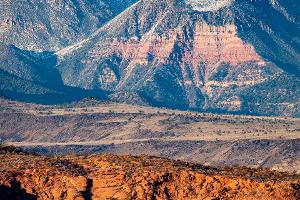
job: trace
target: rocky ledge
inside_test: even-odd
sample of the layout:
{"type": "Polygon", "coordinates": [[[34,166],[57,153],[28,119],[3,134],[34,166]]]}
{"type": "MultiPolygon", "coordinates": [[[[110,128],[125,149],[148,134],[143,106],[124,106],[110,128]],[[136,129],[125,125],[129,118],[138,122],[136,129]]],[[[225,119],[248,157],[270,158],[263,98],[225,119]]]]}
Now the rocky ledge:
{"type": "Polygon", "coordinates": [[[271,171],[264,169],[255,170],[247,168],[222,168],[218,169],[155,157],[143,156],[138,157],[128,156],[102,155],[80,156],[71,155],[51,157],[34,155],[20,152],[10,147],[0,147],[0,154],[1,160],[6,162],[0,162],[0,199],[101,199],[184,199],[258,199],[295,200],[300,198],[300,178],[296,175],[271,171]]]}

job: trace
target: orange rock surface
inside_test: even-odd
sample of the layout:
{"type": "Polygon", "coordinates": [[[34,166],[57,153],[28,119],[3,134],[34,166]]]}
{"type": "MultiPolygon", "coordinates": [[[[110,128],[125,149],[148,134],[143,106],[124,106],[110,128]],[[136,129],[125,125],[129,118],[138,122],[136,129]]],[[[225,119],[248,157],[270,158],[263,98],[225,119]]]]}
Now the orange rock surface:
{"type": "Polygon", "coordinates": [[[23,153],[5,152],[0,154],[1,159],[0,170],[0,199],[10,198],[14,195],[20,199],[74,199],[78,200],[83,199],[93,199],[97,200],[116,199],[135,199],[146,200],[157,199],[161,200],[166,199],[239,199],[250,200],[254,199],[267,200],[295,200],[300,198],[300,183],[299,176],[295,175],[279,173],[261,169],[257,170],[244,168],[224,169],[217,169],[154,157],[141,156],[141,157],[107,155],[75,156],[54,157],[38,156],[23,153]]]}
{"type": "Polygon", "coordinates": [[[133,39],[126,41],[122,41],[115,39],[111,41],[102,41],[98,44],[99,47],[90,52],[91,57],[103,57],[110,56],[114,54],[121,56],[125,59],[135,63],[145,63],[149,54],[150,54],[163,63],[166,62],[173,50],[176,42],[187,44],[189,50],[184,53],[183,62],[191,64],[195,68],[199,68],[199,63],[203,63],[213,65],[220,63],[230,63],[233,67],[241,63],[252,61],[259,63],[260,65],[264,65],[264,62],[251,45],[244,42],[238,37],[237,33],[236,26],[232,24],[221,26],[215,26],[209,25],[204,22],[199,23],[193,28],[195,29],[187,33],[183,29],[179,28],[169,32],[168,35],[164,35],[160,36],[153,33],[144,35],[141,40],[133,39]]]}

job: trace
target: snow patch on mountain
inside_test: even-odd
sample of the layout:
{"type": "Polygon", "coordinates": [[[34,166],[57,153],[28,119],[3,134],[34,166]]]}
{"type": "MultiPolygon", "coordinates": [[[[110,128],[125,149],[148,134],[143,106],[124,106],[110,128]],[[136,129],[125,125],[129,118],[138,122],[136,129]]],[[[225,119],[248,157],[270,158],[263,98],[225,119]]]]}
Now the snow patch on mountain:
{"type": "Polygon", "coordinates": [[[186,0],[186,4],[191,6],[193,10],[195,10],[203,12],[212,11],[216,11],[224,7],[230,6],[231,4],[234,0],[186,0]]]}

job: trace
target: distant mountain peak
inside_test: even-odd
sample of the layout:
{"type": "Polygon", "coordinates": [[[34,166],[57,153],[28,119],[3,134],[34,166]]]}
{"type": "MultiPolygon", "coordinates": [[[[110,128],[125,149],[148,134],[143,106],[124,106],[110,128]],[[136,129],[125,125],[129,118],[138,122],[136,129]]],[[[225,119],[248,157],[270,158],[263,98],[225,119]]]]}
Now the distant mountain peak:
{"type": "Polygon", "coordinates": [[[230,6],[233,1],[234,0],[186,0],[186,4],[191,6],[192,9],[198,11],[204,12],[211,11],[216,11],[224,7],[226,7],[230,6]]]}

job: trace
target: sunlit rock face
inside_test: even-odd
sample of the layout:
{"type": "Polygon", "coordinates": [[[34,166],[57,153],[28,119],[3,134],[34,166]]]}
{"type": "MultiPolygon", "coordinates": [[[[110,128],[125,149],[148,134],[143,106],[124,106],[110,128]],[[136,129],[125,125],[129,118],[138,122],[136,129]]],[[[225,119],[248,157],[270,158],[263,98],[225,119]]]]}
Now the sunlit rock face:
{"type": "Polygon", "coordinates": [[[206,11],[216,11],[224,7],[226,7],[230,5],[233,1],[234,0],[186,0],[186,4],[192,6],[190,7],[194,10],[205,12],[206,11]]]}
{"type": "Polygon", "coordinates": [[[178,161],[174,161],[156,157],[142,156],[137,157],[133,156],[100,155],[82,156],[78,156],[70,155],[58,157],[30,155],[32,154],[4,152],[3,149],[0,155],[4,162],[0,162],[0,199],[51,199],[80,200],[91,199],[96,200],[115,199],[122,200],[135,199],[139,200],[150,199],[178,199],[182,200],[199,199],[214,199],[251,200],[256,199],[269,200],[273,199],[280,200],[297,200],[299,196],[299,191],[300,183],[296,176],[284,173],[262,169],[232,168],[213,168],[205,166],[189,164],[178,161]],[[38,166],[33,169],[33,166],[38,166]]]}

